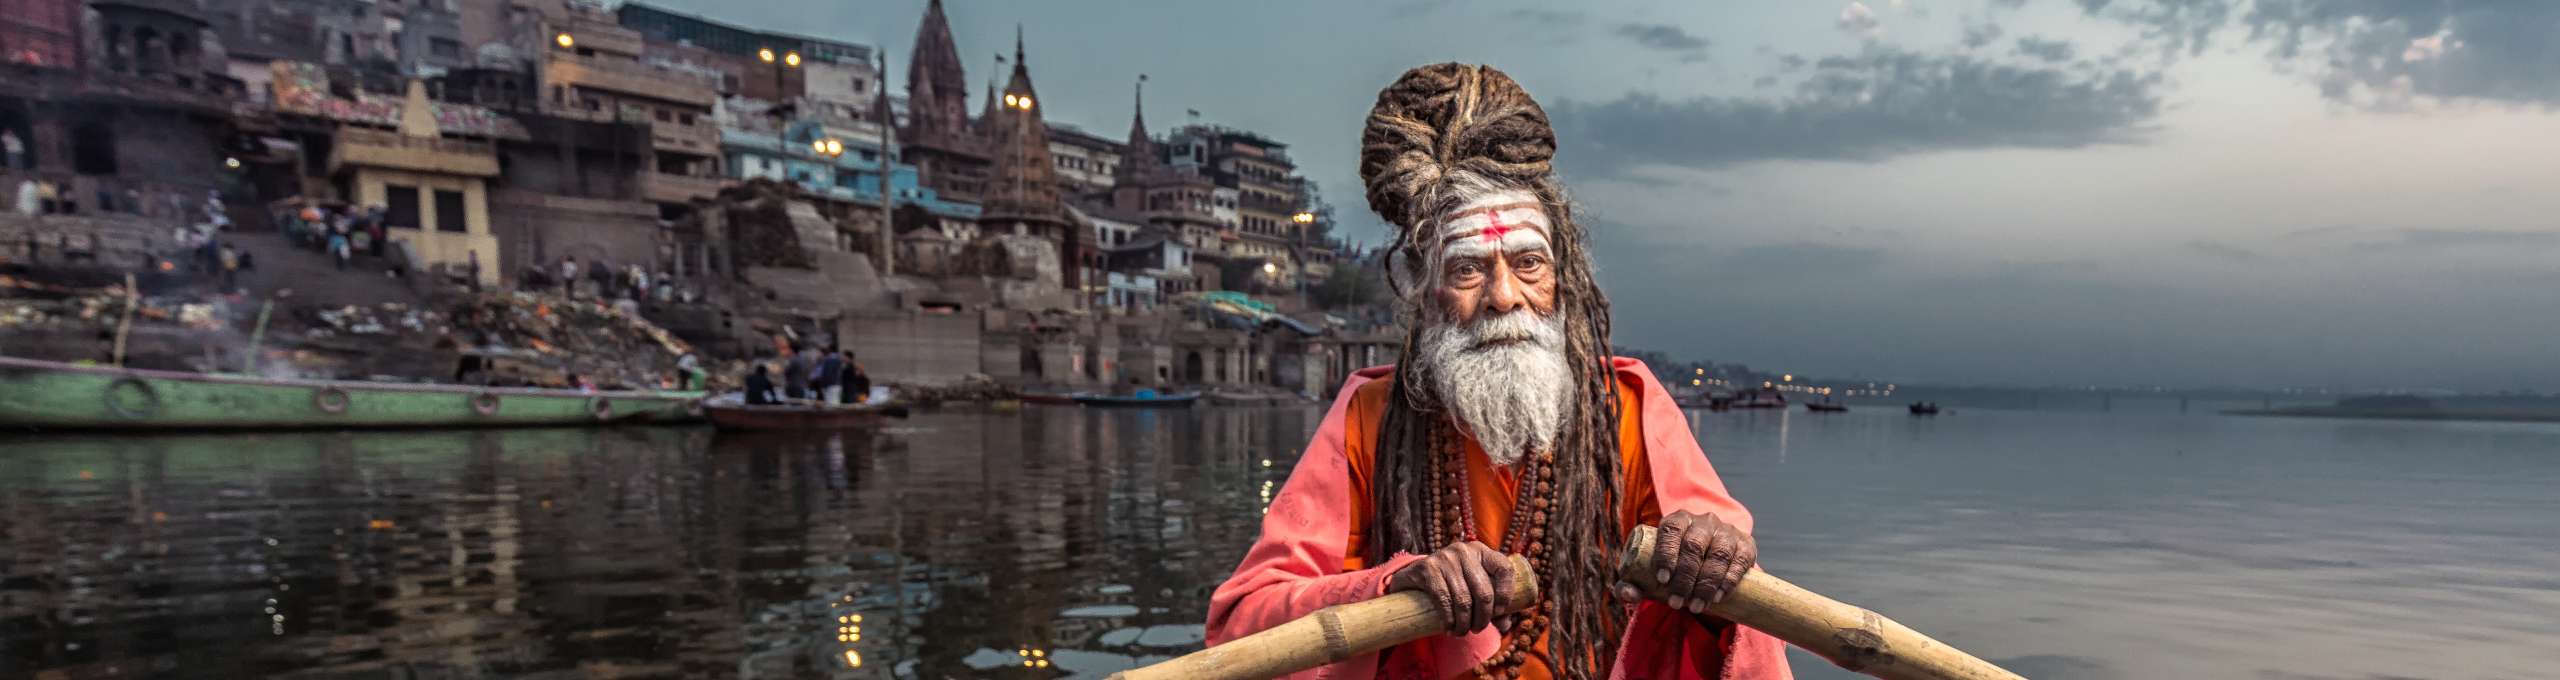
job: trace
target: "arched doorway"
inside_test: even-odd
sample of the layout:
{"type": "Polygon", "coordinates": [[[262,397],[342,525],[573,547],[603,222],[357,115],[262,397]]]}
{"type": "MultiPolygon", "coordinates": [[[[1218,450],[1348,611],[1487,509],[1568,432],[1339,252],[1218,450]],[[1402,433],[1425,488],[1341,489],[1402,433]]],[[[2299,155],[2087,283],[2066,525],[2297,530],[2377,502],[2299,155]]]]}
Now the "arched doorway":
{"type": "Polygon", "coordinates": [[[1020,351],[1020,368],[1023,376],[1035,379],[1043,377],[1042,361],[1037,345],[1023,345],[1020,351]]]}
{"type": "Polygon", "coordinates": [[[1205,373],[1204,359],[1200,351],[1194,350],[1187,353],[1184,364],[1183,377],[1187,382],[1198,383],[1204,381],[1205,373]]]}

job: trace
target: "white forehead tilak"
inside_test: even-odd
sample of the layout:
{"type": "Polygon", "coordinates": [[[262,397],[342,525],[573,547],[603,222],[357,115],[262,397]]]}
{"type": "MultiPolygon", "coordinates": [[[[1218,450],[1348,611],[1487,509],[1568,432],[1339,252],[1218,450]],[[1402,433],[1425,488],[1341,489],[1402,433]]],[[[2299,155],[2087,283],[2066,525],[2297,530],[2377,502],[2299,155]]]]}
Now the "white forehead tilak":
{"type": "Polygon", "coordinates": [[[1441,257],[1488,255],[1497,252],[1522,252],[1547,248],[1550,223],[1543,207],[1534,194],[1524,191],[1505,191],[1488,194],[1470,202],[1444,216],[1440,252],[1441,257]]]}

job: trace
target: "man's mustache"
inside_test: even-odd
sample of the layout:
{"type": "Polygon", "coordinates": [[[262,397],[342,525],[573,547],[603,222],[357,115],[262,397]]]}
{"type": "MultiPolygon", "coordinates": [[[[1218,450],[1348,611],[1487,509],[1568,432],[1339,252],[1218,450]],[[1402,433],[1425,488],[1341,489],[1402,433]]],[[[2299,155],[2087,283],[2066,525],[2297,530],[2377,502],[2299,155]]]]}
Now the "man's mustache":
{"type": "Polygon", "coordinates": [[[1481,317],[1459,328],[1469,351],[1478,351],[1518,344],[1549,345],[1555,329],[1545,317],[1533,311],[1524,309],[1495,316],[1481,317]]]}

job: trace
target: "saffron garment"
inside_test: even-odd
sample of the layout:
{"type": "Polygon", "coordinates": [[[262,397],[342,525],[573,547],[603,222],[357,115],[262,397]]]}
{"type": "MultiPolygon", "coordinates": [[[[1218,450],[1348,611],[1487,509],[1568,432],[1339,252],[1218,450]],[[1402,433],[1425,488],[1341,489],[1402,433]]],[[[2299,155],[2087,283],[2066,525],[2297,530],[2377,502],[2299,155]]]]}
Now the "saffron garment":
{"type": "MultiPolygon", "coordinates": [[[[1312,613],[1320,608],[1381,597],[1392,574],[1422,557],[1400,553],[1374,566],[1362,560],[1361,531],[1367,523],[1373,447],[1379,418],[1386,405],[1392,367],[1372,367],[1353,374],[1264,518],[1261,535],[1232,576],[1213,593],[1207,628],[1208,644],[1220,644],[1312,613]]],[[[1729,496],[1698,446],[1675,402],[1639,361],[1614,359],[1622,417],[1620,437],[1624,465],[1622,530],[1678,510],[1712,515],[1748,533],[1752,525],[1749,512],[1729,496]]],[[[1759,680],[1791,678],[1781,641],[1750,628],[1645,601],[1629,619],[1611,677],[1648,680],[1705,679],[1759,680]]],[[[1364,655],[1291,677],[1342,679],[1463,677],[1499,647],[1499,633],[1489,629],[1461,637],[1437,635],[1378,654],[1364,655]]],[[[1513,471],[1496,468],[1472,440],[1467,445],[1471,500],[1479,537],[1502,537],[1515,501],[1513,471]]],[[[1546,678],[1551,671],[1533,658],[1522,666],[1523,678],[1546,678]]]]}

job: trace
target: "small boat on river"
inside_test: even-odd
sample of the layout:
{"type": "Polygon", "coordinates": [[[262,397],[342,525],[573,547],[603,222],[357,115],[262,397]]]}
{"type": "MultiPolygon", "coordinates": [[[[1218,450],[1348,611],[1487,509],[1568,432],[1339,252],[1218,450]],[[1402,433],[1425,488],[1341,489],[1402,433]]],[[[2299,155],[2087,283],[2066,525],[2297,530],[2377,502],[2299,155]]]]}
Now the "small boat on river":
{"type": "Polygon", "coordinates": [[[128,369],[0,357],[0,429],[224,430],[590,426],[692,422],[701,419],[700,392],[624,390],[588,392],[576,390],[334,380],[308,380],[128,369]]]}
{"type": "Polygon", "coordinates": [[[816,402],[796,402],[766,405],[747,405],[737,393],[704,401],[704,409],[710,421],[720,430],[828,430],[874,426],[892,418],[906,418],[909,414],[908,406],[894,401],[857,404],[831,404],[816,402]]]}
{"type": "Polygon", "coordinates": [[[1920,416],[1933,416],[1940,413],[1940,406],[1934,402],[1916,402],[1908,405],[1908,410],[1911,415],[1920,416]]]}
{"type": "Polygon", "coordinates": [[[1812,412],[1833,413],[1845,412],[1849,410],[1845,404],[1830,401],[1806,402],[1807,409],[1812,412]]]}
{"type": "Polygon", "coordinates": [[[1743,392],[1729,402],[1728,408],[1739,409],[1784,409],[1788,402],[1781,392],[1773,388],[1762,388],[1762,389],[1743,392]]]}
{"type": "Polygon", "coordinates": [[[1141,389],[1130,395],[1113,395],[1094,393],[1076,393],[1073,398],[1077,403],[1092,407],[1152,408],[1180,408],[1189,407],[1201,397],[1200,392],[1160,393],[1153,390],[1141,389]]]}

